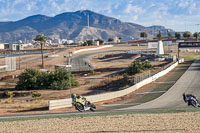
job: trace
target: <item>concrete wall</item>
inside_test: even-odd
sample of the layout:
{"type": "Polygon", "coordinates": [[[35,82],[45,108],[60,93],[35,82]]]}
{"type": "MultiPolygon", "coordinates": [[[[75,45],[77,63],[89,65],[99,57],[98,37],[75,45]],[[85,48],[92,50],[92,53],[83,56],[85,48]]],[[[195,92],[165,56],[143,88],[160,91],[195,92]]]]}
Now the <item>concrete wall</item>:
{"type": "Polygon", "coordinates": [[[74,54],[87,51],[97,50],[110,47],[113,47],[113,45],[107,45],[103,46],[95,48],[82,49],[74,51],[73,54],[74,54]]]}
{"type": "MultiPolygon", "coordinates": [[[[179,64],[177,63],[181,63],[185,61],[182,59],[179,60],[179,61],[173,64],[164,70],[138,83],[133,86],[130,87],[126,89],[114,92],[112,92],[101,94],[96,95],[86,96],[87,100],[88,100],[94,103],[97,102],[108,100],[119,97],[126,95],[136,90],[145,85],[150,83],[163,76],[169,72],[179,64]]],[[[71,97],[70,99],[66,99],[54,100],[49,101],[49,110],[61,108],[67,107],[71,107],[72,106],[71,101],[72,103],[71,97]]]]}

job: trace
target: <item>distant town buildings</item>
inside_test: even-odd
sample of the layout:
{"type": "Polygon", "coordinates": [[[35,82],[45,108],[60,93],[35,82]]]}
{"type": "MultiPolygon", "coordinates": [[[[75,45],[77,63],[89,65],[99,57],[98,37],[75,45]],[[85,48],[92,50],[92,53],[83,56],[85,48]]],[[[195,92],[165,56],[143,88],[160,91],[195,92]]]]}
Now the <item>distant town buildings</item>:
{"type": "Polygon", "coordinates": [[[20,50],[24,50],[24,45],[21,43],[15,44],[17,43],[8,43],[10,44],[6,44],[4,45],[8,45],[10,51],[11,50],[15,50],[13,51],[20,50]]]}
{"type": "Polygon", "coordinates": [[[4,49],[4,47],[5,49],[4,44],[0,44],[0,49],[4,49]]]}
{"type": "Polygon", "coordinates": [[[95,40],[97,41],[94,41],[94,45],[97,46],[99,46],[99,41],[95,40]]]}
{"type": "Polygon", "coordinates": [[[119,37],[115,37],[113,42],[118,43],[120,43],[120,41],[119,37]]]}

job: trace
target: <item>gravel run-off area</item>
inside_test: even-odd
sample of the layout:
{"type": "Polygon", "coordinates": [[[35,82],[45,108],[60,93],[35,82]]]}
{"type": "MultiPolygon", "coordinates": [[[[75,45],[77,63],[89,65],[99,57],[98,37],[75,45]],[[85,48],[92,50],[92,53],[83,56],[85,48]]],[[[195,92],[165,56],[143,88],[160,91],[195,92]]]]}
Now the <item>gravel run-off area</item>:
{"type": "Polygon", "coordinates": [[[190,112],[188,113],[176,113],[170,114],[166,113],[160,114],[128,114],[120,115],[100,116],[86,117],[64,118],[47,119],[35,120],[20,121],[6,122],[0,122],[0,132],[3,133],[100,133],[129,133],[135,133],[133,132],[142,133],[200,133],[200,127],[199,125],[200,121],[200,112],[190,112]]]}

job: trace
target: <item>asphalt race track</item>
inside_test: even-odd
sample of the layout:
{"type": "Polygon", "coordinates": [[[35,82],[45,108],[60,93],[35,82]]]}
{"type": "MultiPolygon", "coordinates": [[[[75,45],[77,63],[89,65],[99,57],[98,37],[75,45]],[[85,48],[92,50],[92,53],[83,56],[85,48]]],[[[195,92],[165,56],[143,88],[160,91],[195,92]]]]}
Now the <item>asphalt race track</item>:
{"type": "MultiPolygon", "coordinates": [[[[115,110],[106,111],[98,110],[95,112],[92,113],[108,112],[136,110],[142,110],[161,109],[171,109],[184,108],[188,108],[187,104],[183,101],[182,93],[183,94],[184,93],[189,94],[187,93],[194,94],[200,101],[200,59],[197,59],[180,78],[168,91],[159,97],[153,100],[139,105],[133,106],[130,105],[129,107],[115,110]]],[[[76,112],[66,112],[58,113],[38,114],[22,114],[11,116],[0,116],[0,119],[8,118],[27,117],[45,116],[64,115],[73,115],[80,114],[80,112],[76,112]]],[[[94,53],[87,53],[87,54],[76,56],[73,59],[77,60],[77,63],[81,63],[79,61],[81,60],[83,64],[86,58],[88,62],[89,55],[90,56],[94,54],[94,53]]],[[[88,114],[91,112],[83,112],[83,114],[88,114]]],[[[96,55],[97,54],[102,52],[95,52],[96,55]]],[[[106,52],[112,52],[110,51],[103,51],[106,52]]]]}
{"type": "Polygon", "coordinates": [[[130,50],[106,50],[108,51],[94,52],[95,51],[87,53],[75,56],[73,56],[71,62],[72,66],[71,71],[83,70],[86,69],[86,70],[88,69],[95,68],[95,67],[94,65],[90,63],[90,56],[94,55],[98,55],[99,54],[112,52],[121,51],[127,52],[130,50]]]}
{"type": "Polygon", "coordinates": [[[199,59],[195,61],[181,77],[168,91],[156,99],[153,100],[139,105],[121,109],[118,110],[136,110],[155,109],[168,109],[183,108],[188,107],[186,103],[184,103],[182,95],[184,93],[188,94],[189,93],[194,95],[198,98],[196,99],[200,99],[200,59],[199,59]]]}

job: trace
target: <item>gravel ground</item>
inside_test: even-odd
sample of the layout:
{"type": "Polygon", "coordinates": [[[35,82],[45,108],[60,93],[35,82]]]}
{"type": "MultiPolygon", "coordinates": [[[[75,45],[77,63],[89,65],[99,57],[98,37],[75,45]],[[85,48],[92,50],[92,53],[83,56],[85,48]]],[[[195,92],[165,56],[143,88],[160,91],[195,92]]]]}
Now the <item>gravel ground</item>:
{"type": "Polygon", "coordinates": [[[200,112],[192,113],[185,113],[163,114],[134,114],[122,115],[104,116],[86,117],[70,118],[54,119],[32,120],[24,121],[4,122],[0,122],[0,132],[3,133],[30,133],[28,132],[35,133],[100,133],[128,133],[132,133],[136,132],[143,133],[200,133],[200,128],[197,123],[200,123],[200,112]]]}

